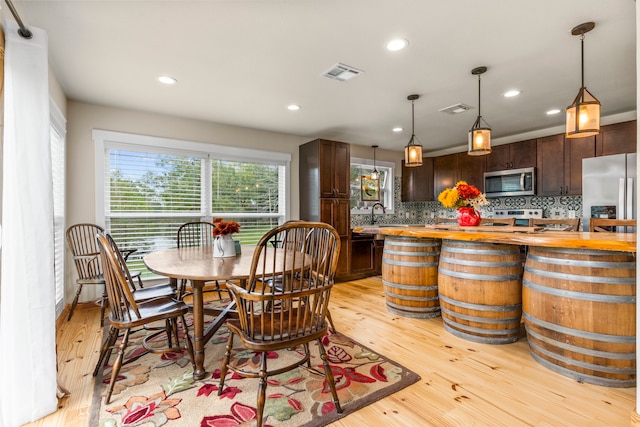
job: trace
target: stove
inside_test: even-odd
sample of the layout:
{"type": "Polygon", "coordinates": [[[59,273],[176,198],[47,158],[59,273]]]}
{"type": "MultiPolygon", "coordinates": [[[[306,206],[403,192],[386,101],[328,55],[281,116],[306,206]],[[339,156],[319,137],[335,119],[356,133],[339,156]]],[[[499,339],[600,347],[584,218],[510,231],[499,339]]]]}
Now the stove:
{"type": "Polygon", "coordinates": [[[528,226],[528,222],[529,218],[542,218],[543,213],[542,209],[527,208],[525,209],[497,209],[493,211],[493,217],[498,218],[505,218],[516,217],[516,226],[528,226]]]}

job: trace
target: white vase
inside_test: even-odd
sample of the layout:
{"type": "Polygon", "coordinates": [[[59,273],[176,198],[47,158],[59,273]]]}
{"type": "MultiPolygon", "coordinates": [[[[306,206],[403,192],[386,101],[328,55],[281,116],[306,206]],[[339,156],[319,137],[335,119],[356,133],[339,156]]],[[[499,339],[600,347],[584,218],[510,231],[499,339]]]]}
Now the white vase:
{"type": "Polygon", "coordinates": [[[225,235],[221,236],[218,236],[215,238],[213,248],[214,248],[213,255],[215,257],[232,257],[236,255],[235,246],[234,242],[231,235],[225,235]]]}

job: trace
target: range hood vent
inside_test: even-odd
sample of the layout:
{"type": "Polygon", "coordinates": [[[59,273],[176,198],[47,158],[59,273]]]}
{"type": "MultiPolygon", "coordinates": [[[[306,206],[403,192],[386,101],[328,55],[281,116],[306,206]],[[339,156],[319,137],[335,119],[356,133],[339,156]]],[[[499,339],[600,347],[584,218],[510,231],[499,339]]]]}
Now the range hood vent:
{"type": "Polygon", "coordinates": [[[459,103],[438,110],[438,111],[453,115],[455,114],[459,114],[469,110],[473,108],[472,107],[468,105],[460,103],[459,103]]]}
{"type": "Polygon", "coordinates": [[[346,82],[363,73],[363,71],[347,65],[339,63],[337,63],[324,73],[323,72],[322,76],[335,80],[342,82],[346,82]]]}

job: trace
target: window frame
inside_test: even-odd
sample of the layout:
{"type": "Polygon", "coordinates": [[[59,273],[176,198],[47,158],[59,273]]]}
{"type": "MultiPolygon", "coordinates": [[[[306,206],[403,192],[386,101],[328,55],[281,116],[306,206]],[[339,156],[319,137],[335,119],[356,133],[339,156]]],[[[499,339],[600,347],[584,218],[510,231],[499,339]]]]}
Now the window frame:
{"type": "MultiPolygon", "coordinates": [[[[65,235],[66,229],[66,147],[67,143],[66,138],[67,131],[66,126],[66,118],[50,96],[49,102],[50,120],[50,131],[53,130],[59,135],[61,144],[61,155],[58,162],[53,161],[54,153],[54,148],[53,141],[50,140],[52,155],[52,192],[56,185],[53,181],[56,177],[56,173],[55,168],[61,168],[62,183],[57,183],[60,185],[61,197],[61,219],[59,223],[56,223],[56,210],[54,205],[54,216],[53,220],[54,228],[54,238],[55,298],[56,296],[55,306],[56,318],[61,314],[66,304],[65,292],[65,263],[66,241],[65,235]]],[[[54,193],[54,202],[55,204],[55,190],[54,193]]]]}
{"type": "MultiPolygon", "coordinates": [[[[195,157],[209,162],[219,160],[277,165],[284,169],[283,180],[284,201],[278,206],[283,211],[269,215],[264,215],[260,213],[250,213],[235,215],[233,217],[264,217],[281,218],[283,222],[289,219],[291,212],[291,154],[287,153],[198,142],[94,129],[92,135],[95,145],[95,181],[96,195],[95,199],[96,217],[96,223],[104,226],[110,232],[109,225],[107,218],[146,217],[150,216],[172,218],[194,218],[194,212],[148,212],[109,215],[106,211],[107,190],[105,175],[106,157],[110,151],[115,150],[135,151],[145,153],[162,154],[186,157],[195,157]]],[[[211,177],[209,168],[204,168],[201,174],[202,188],[201,193],[202,197],[200,211],[195,216],[202,214],[201,220],[209,220],[216,216],[224,216],[228,213],[212,212],[211,195],[211,177]]]]}
{"type": "MultiPolygon", "coordinates": [[[[395,163],[384,161],[376,161],[375,165],[377,169],[383,168],[388,169],[387,177],[387,182],[385,182],[385,187],[384,200],[379,200],[385,207],[385,214],[392,214],[395,212],[394,197],[395,163]]],[[[350,168],[355,165],[360,166],[374,167],[374,161],[371,159],[352,157],[350,161],[350,168]]],[[[364,202],[364,208],[359,208],[355,207],[351,209],[351,214],[371,214],[370,206],[378,202],[364,202]]]]}

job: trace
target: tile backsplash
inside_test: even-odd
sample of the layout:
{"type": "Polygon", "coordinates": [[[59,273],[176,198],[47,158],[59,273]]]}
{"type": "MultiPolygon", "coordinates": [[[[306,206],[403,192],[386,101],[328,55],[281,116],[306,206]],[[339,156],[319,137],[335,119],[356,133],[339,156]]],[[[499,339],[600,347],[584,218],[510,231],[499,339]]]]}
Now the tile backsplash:
{"type": "MultiPolygon", "coordinates": [[[[553,196],[549,197],[531,196],[505,197],[493,199],[489,199],[490,205],[481,208],[481,215],[485,217],[492,217],[494,209],[526,209],[530,208],[543,209],[543,217],[550,218],[569,218],[573,215],[577,218],[582,218],[582,196],[553,196]]],[[[433,224],[436,217],[446,217],[455,218],[456,210],[444,208],[438,201],[418,202],[401,202],[401,183],[399,179],[394,181],[394,203],[395,209],[393,214],[375,214],[377,224],[433,224]]],[[[370,224],[370,214],[351,214],[351,227],[370,224]]]]}

